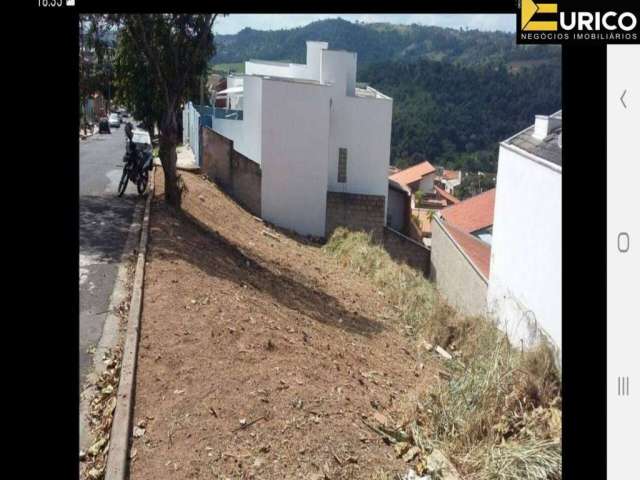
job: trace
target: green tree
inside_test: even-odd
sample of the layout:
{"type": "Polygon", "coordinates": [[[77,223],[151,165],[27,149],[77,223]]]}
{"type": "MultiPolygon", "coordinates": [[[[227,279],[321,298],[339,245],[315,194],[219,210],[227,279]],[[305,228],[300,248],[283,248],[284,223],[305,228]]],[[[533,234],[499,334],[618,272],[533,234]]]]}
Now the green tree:
{"type": "Polygon", "coordinates": [[[176,169],[176,147],[178,143],[178,124],[177,113],[182,105],[188,98],[193,85],[198,85],[207,68],[207,62],[214,52],[212,25],[218,14],[135,14],[111,16],[112,20],[120,27],[120,37],[125,43],[119,50],[119,66],[116,70],[118,77],[119,95],[135,106],[138,112],[149,121],[157,121],[159,128],[159,154],[165,178],[165,198],[167,203],[179,208],[181,199],[181,184],[176,169]],[[140,65],[136,67],[136,76],[127,77],[125,65],[132,66],[137,61],[140,65]],[[143,87],[135,82],[148,83],[149,95],[143,95],[141,91],[143,87]],[[147,73],[146,78],[138,77],[141,72],[147,73]]]}
{"type": "Polygon", "coordinates": [[[115,81],[117,88],[117,101],[127,109],[135,119],[139,119],[153,137],[155,126],[159,124],[161,119],[163,106],[161,94],[154,79],[151,66],[144,57],[141,58],[138,45],[127,30],[122,30],[119,34],[115,57],[115,81]]]}
{"type": "Polygon", "coordinates": [[[461,200],[477,195],[493,188],[496,186],[496,176],[492,174],[487,174],[469,173],[464,175],[460,185],[456,186],[454,190],[455,196],[461,200]]]}

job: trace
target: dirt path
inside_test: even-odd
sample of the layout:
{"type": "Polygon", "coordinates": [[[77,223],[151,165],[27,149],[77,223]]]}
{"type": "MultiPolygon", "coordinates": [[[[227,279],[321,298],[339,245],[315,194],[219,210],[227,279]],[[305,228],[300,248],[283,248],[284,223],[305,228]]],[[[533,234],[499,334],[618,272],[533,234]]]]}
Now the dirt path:
{"type": "Polygon", "coordinates": [[[156,197],[153,203],[136,390],[134,424],[144,421],[145,434],[133,441],[131,473],[132,480],[171,478],[350,478],[372,478],[377,470],[405,472],[407,466],[361,420],[378,412],[395,418],[404,398],[419,382],[428,382],[433,375],[430,364],[420,369],[409,341],[398,332],[393,309],[369,282],[337,264],[314,244],[270,228],[242,209],[210,183],[195,175],[182,173],[189,191],[183,203],[184,213],[177,214],[164,205],[162,171],[156,173],[156,197]],[[262,232],[274,232],[278,239],[262,232]]]}

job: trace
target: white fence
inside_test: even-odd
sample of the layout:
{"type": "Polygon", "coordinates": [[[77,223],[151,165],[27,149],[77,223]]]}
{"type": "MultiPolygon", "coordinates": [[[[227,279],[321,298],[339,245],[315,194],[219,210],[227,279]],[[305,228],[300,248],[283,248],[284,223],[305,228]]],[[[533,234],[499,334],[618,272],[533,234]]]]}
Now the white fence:
{"type": "Polygon", "coordinates": [[[190,146],[194,154],[196,160],[200,165],[200,137],[199,133],[200,125],[200,115],[198,111],[192,103],[189,101],[183,110],[183,144],[190,146]]]}

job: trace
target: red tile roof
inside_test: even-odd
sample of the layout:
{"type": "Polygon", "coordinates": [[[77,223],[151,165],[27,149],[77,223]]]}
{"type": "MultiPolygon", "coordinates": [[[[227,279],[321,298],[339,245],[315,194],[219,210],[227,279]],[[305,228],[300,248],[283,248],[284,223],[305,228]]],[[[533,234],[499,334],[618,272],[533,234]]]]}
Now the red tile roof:
{"type": "Polygon", "coordinates": [[[476,231],[493,225],[495,198],[495,188],[487,191],[448,207],[440,211],[442,218],[448,223],[467,233],[471,233],[476,231]]]}
{"type": "Polygon", "coordinates": [[[459,177],[460,172],[459,171],[449,170],[445,170],[447,169],[443,170],[442,178],[449,180],[458,179],[459,177]]]}
{"type": "Polygon", "coordinates": [[[404,185],[408,185],[420,180],[424,176],[434,172],[436,169],[427,161],[425,161],[400,171],[389,176],[389,178],[404,185]]]}
{"type": "Polygon", "coordinates": [[[460,202],[460,200],[456,198],[456,197],[437,186],[433,185],[437,193],[445,199],[448,203],[452,204],[456,204],[460,202]]]}
{"type": "Polygon", "coordinates": [[[480,240],[474,236],[466,232],[447,222],[443,222],[444,227],[469,258],[471,261],[487,280],[489,279],[490,267],[490,259],[491,249],[490,245],[480,240]]]}

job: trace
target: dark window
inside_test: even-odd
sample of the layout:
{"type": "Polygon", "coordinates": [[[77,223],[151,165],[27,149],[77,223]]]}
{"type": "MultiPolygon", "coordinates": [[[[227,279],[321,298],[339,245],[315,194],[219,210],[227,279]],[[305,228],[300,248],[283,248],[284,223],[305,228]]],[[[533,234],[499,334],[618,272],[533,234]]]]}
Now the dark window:
{"type": "Polygon", "coordinates": [[[338,183],[346,183],[347,179],[347,148],[339,148],[339,152],[338,175],[338,183]]]}

